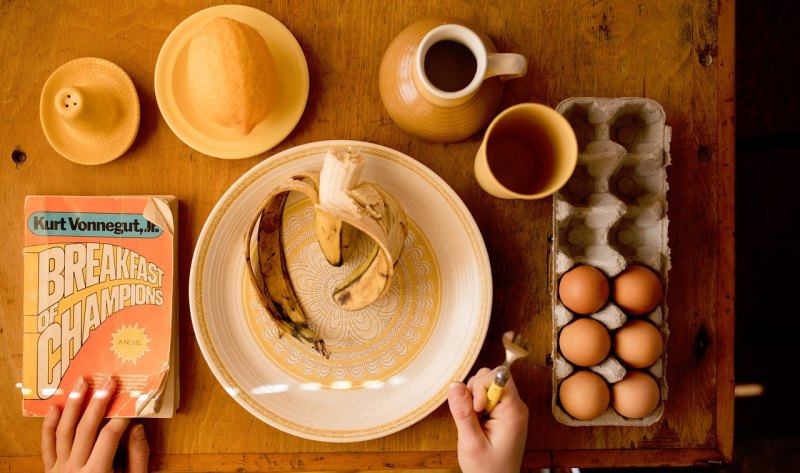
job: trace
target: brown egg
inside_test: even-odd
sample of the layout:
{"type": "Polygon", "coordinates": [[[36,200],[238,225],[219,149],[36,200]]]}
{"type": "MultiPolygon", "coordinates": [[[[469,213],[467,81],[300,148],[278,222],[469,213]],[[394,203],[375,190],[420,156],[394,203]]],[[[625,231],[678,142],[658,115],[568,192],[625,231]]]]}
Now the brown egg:
{"type": "Polygon", "coordinates": [[[559,284],[559,296],[565,307],[576,313],[586,315],[596,312],[606,304],[609,294],[609,284],[605,274],[593,266],[585,265],[580,265],[565,273],[562,277],[559,284]]]}
{"type": "Polygon", "coordinates": [[[634,315],[642,315],[651,312],[660,302],[663,296],[663,290],[659,276],[648,267],[640,265],[630,265],[613,280],[612,297],[616,304],[625,312],[634,315]]]}
{"type": "Polygon", "coordinates": [[[635,419],[644,418],[655,410],[660,400],[660,394],[658,385],[654,378],[648,374],[642,371],[630,370],[622,380],[612,385],[611,391],[613,407],[620,414],[625,417],[635,419]]]}
{"type": "Polygon", "coordinates": [[[607,357],[611,346],[611,338],[605,326],[596,320],[589,318],[579,318],[570,323],[563,328],[559,336],[559,345],[561,352],[567,360],[576,365],[587,367],[598,364],[607,357]]]}
{"type": "Polygon", "coordinates": [[[618,359],[628,366],[635,368],[645,368],[654,364],[661,356],[663,352],[663,340],[660,332],[652,323],[639,319],[631,319],[614,333],[614,351],[618,359]]]}
{"type": "Polygon", "coordinates": [[[559,389],[559,399],[564,410],[573,417],[580,420],[591,420],[604,413],[609,405],[610,395],[608,385],[600,376],[590,371],[582,370],[576,372],[561,382],[559,389]]]}

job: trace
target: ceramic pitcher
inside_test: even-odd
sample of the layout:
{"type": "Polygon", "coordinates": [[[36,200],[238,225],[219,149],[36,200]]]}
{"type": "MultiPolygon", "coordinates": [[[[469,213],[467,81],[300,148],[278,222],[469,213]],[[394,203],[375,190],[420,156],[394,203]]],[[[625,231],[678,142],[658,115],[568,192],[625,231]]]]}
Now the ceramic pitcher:
{"type": "Polygon", "coordinates": [[[405,29],[391,42],[382,59],[379,78],[381,98],[392,119],[408,133],[428,141],[451,142],[467,138],[489,122],[497,110],[503,90],[503,80],[524,75],[527,70],[527,59],[522,55],[510,53],[498,53],[494,45],[485,33],[475,26],[457,19],[437,17],[419,20],[405,29]]]}

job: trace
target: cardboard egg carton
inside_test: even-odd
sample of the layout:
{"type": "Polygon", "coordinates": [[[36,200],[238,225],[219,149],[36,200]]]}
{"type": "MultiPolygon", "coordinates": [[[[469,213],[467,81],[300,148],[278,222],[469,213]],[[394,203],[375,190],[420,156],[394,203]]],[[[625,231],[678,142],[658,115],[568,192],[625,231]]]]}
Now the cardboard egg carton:
{"type": "MultiPolygon", "coordinates": [[[[553,369],[552,411],[557,421],[569,425],[622,425],[637,426],[654,424],[662,416],[668,391],[665,374],[666,362],[666,344],[668,335],[666,297],[670,256],[668,244],[667,189],[667,167],[670,163],[669,145],[672,129],[666,125],[664,109],[654,100],[639,98],[586,98],[569,98],[555,107],[571,124],[576,134],[579,149],[578,164],[569,182],[553,196],[553,247],[551,262],[553,321],[552,347],[553,369]],[[619,414],[610,406],[604,414],[591,420],[584,421],[573,418],[561,408],[558,399],[559,383],[576,369],[558,350],[558,337],[561,329],[576,316],[558,300],[558,283],[562,275],[576,265],[587,264],[600,269],[611,280],[632,263],[643,264],[658,272],[665,292],[660,304],[649,315],[637,317],[649,320],[660,330],[665,346],[661,359],[647,369],[659,385],[661,398],[657,408],[644,419],[629,419],[619,414]]],[[[611,299],[603,308],[589,316],[602,323],[612,333],[627,321],[628,317],[611,299]]],[[[609,387],[626,376],[626,367],[614,356],[613,349],[611,355],[598,365],[589,368],[607,381],[609,387]]]]}

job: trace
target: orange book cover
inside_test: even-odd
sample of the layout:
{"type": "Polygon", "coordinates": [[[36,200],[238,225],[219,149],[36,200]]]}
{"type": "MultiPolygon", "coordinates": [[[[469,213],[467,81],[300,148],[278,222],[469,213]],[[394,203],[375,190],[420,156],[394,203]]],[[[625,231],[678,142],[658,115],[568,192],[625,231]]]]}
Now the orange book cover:
{"type": "Polygon", "coordinates": [[[111,417],[169,417],[174,412],[177,377],[175,276],[176,270],[176,234],[177,200],[171,196],[27,196],[25,203],[23,334],[23,415],[44,416],[51,403],[63,407],[77,378],[82,375],[93,389],[109,374],[117,380],[118,388],[107,415],[111,417]]]}

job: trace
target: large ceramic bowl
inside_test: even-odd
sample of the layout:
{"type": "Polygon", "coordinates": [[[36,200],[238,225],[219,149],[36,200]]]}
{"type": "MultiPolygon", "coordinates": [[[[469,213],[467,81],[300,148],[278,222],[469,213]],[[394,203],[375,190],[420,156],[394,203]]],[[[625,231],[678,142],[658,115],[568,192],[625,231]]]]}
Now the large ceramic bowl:
{"type": "Polygon", "coordinates": [[[469,211],[450,187],[429,169],[402,153],[374,144],[349,141],[332,141],[307,144],[276,154],[248,171],[223,195],[207,219],[196,247],[190,274],[190,308],[198,343],[213,373],[231,396],[253,415],[276,428],[300,437],[331,442],[359,441],[387,435],[419,421],[444,402],[448,383],[465,378],[482,347],[490,317],[492,297],[491,271],[483,239],[469,211]],[[289,197],[283,223],[285,252],[290,274],[311,326],[325,340],[333,355],[326,360],[290,336],[282,336],[256,297],[244,272],[244,235],[265,196],[280,183],[301,171],[319,171],[327,148],[351,146],[366,157],[362,179],[376,182],[399,199],[410,219],[410,229],[389,294],[366,308],[352,313],[337,308],[331,297],[333,285],[348,273],[368,249],[365,243],[356,244],[356,256],[339,269],[328,265],[317,244],[313,224],[313,211],[305,199],[289,197]]]}

